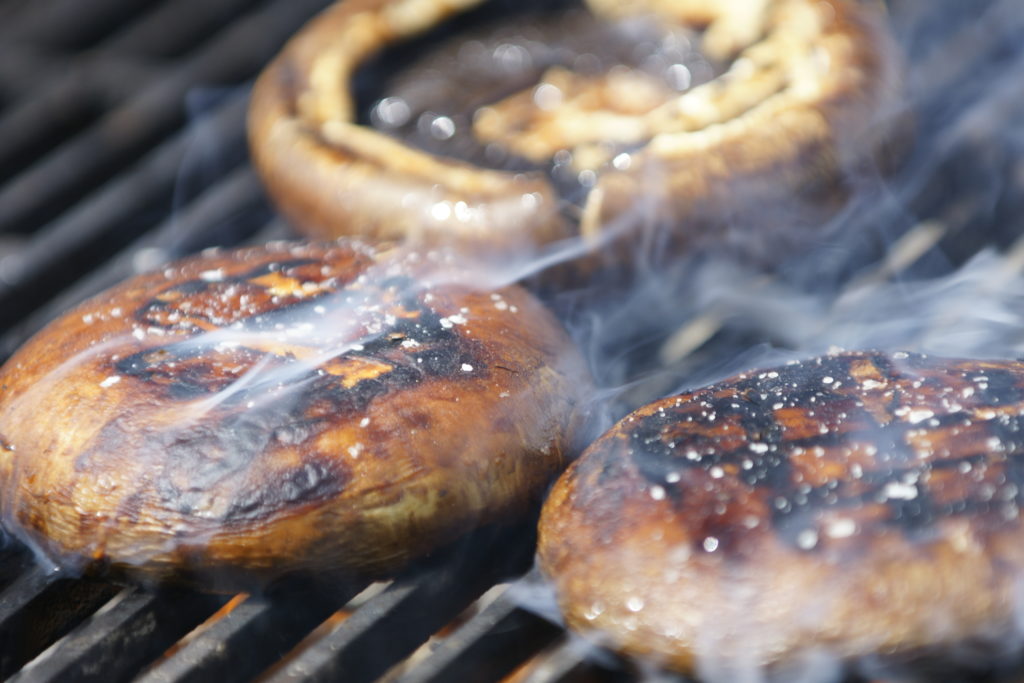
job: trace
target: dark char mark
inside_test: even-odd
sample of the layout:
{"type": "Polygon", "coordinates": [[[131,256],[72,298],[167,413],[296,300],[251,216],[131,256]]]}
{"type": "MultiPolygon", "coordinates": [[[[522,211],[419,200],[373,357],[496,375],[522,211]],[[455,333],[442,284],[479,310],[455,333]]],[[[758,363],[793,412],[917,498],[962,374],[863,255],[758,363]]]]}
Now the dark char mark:
{"type": "MultiPolygon", "coordinates": [[[[199,419],[188,425],[176,425],[145,435],[137,452],[165,463],[147,495],[156,497],[159,508],[202,517],[210,507],[209,492],[218,490],[234,496],[219,523],[250,523],[289,508],[326,500],[341,493],[350,477],[343,460],[303,450],[301,467],[274,473],[272,461],[262,471],[252,465],[278,448],[301,448],[330,424],[363,413],[376,398],[418,385],[426,379],[440,377],[468,378],[484,371],[476,341],[462,338],[454,328],[441,326],[441,316],[418,300],[411,279],[394,278],[382,284],[405,309],[391,327],[371,339],[361,340],[361,351],[348,350],[341,359],[368,359],[388,364],[393,369],[377,377],[363,379],[348,388],[336,376],[300,366],[294,358],[275,356],[250,348],[217,349],[198,336],[141,351],[111,363],[117,373],[143,380],[174,401],[193,401],[225,391],[252,367],[269,362],[266,378],[248,376],[246,384],[226,393],[199,419]],[[267,472],[263,481],[248,481],[253,471],[267,472]],[[415,339],[419,346],[403,347],[405,339],[415,339]],[[464,363],[474,365],[472,373],[461,370],[464,363]],[[233,374],[223,368],[237,367],[233,374]]],[[[125,426],[118,421],[105,426],[97,446],[79,459],[78,467],[88,469],[90,459],[125,450],[125,426]]],[[[291,320],[316,300],[306,300],[243,320],[246,329],[256,331],[291,320]]],[[[142,508],[138,496],[121,508],[129,518],[142,508]]],[[[274,270],[266,265],[239,280],[274,270]]]]}
{"type": "Polygon", "coordinates": [[[342,473],[337,463],[306,458],[302,466],[275,475],[240,492],[223,517],[226,523],[250,522],[260,520],[282,509],[317,503],[333,498],[343,490],[347,482],[347,473],[342,473]]]}
{"type": "MultiPolygon", "coordinates": [[[[985,436],[999,441],[1003,450],[997,454],[980,442],[977,451],[921,461],[906,440],[909,430],[952,428],[964,422],[964,413],[934,416],[927,425],[894,419],[882,425],[851,403],[849,392],[857,390],[859,381],[850,375],[852,363],[870,361],[889,384],[895,395],[888,412],[906,404],[908,377],[895,370],[887,357],[878,353],[824,358],[822,363],[803,363],[779,368],[776,378],[764,373],[700,390],[683,407],[670,406],[630,425],[628,433],[632,464],[647,481],[662,488],[680,512],[686,510],[686,476],[679,477],[680,484],[669,483],[669,474],[731,466],[739,480],[772,510],[772,530],[795,549],[801,532],[815,528],[823,512],[836,509],[856,510],[882,504],[886,512],[880,523],[903,533],[909,540],[922,541],[935,535],[935,523],[951,516],[970,515],[982,518],[984,525],[998,525],[1014,518],[1024,497],[1024,417],[1004,415],[985,421],[985,436]],[[790,455],[795,447],[836,449],[854,443],[875,445],[880,459],[854,480],[834,480],[815,488],[796,480],[790,455]],[[838,403],[851,419],[868,424],[842,433],[836,430],[806,438],[786,439],[771,407],[780,401],[788,408],[816,411],[813,419],[825,423],[838,403]],[[748,438],[740,448],[727,450],[718,443],[726,435],[684,435],[678,428],[687,417],[709,426],[693,409],[695,404],[717,416],[718,425],[737,420],[748,438]],[[980,482],[966,482],[967,497],[937,499],[928,484],[928,473],[958,469],[965,463],[986,473],[980,482]],[[890,495],[890,485],[914,486],[913,495],[890,495]],[[841,393],[822,388],[825,376],[832,377],[834,386],[846,385],[841,393]],[[747,446],[754,441],[766,445],[767,451],[755,454],[747,446]],[[699,459],[685,457],[689,449],[697,449],[699,459]]],[[[988,380],[976,383],[975,405],[1005,405],[1024,401],[1021,377],[1008,370],[989,368],[964,374],[956,367],[952,376],[959,378],[984,375],[988,380]]],[[[914,391],[937,396],[944,383],[933,361],[911,354],[901,366],[911,372],[916,383],[914,391]]],[[[613,478],[619,468],[607,463],[599,478],[613,478]]],[[[728,529],[715,528],[726,552],[728,529]]]]}

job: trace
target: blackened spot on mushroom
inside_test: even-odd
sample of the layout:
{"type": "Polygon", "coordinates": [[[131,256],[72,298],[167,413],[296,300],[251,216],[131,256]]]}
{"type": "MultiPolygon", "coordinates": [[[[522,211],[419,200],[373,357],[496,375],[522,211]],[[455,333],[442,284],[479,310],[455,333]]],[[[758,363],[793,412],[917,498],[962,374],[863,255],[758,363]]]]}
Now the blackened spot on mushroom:
{"type": "Polygon", "coordinates": [[[979,380],[975,382],[975,397],[984,405],[997,406],[1024,402],[1024,378],[1008,371],[995,368],[985,368],[975,373],[979,380]]]}
{"type": "Polygon", "coordinates": [[[597,470],[596,481],[597,486],[593,488],[599,490],[604,490],[613,484],[622,476],[624,468],[623,463],[623,459],[619,457],[602,457],[600,461],[600,465],[597,470]]]}
{"type": "Polygon", "coordinates": [[[418,287],[414,279],[404,275],[394,275],[383,279],[380,283],[380,288],[386,290],[391,290],[401,292],[412,292],[417,291],[418,287]]]}
{"type": "Polygon", "coordinates": [[[270,474],[239,492],[223,516],[223,521],[227,523],[249,522],[265,518],[286,509],[318,503],[333,498],[343,491],[349,477],[338,461],[329,461],[306,457],[301,466],[270,474]]]}
{"type": "Polygon", "coordinates": [[[146,494],[141,491],[136,491],[125,496],[118,505],[115,515],[116,520],[135,524],[143,521],[144,513],[146,510],[146,494]]]}
{"type": "Polygon", "coordinates": [[[317,264],[318,266],[321,262],[315,259],[306,258],[304,259],[290,259],[278,260],[263,264],[251,269],[240,275],[229,278],[226,280],[238,282],[258,278],[276,272],[284,272],[300,268],[306,265],[317,264]]]}
{"type": "Polygon", "coordinates": [[[287,425],[291,417],[288,407],[278,408],[272,404],[261,409],[229,413],[216,423],[198,422],[188,427],[169,430],[150,437],[147,447],[154,449],[163,447],[165,461],[169,470],[182,474],[188,488],[208,492],[227,478],[246,471],[267,451],[277,429],[283,423],[287,425]]]}
{"type": "Polygon", "coordinates": [[[192,506],[182,501],[182,489],[175,483],[164,476],[159,476],[154,479],[153,486],[154,496],[159,502],[158,510],[166,509],[184,514],[189,514],[192,510],[192,506]]]}
{"type": "Polygon", "coordinates": [[[75,463],[87,471],[97,459],[116,458],[127,451],[158,463],[151,481],[140,485],[139,498],[126,501],[123,513],[131,517],[143,498],[151,509],[173,511],[199,522],[247,522],[338,495],[349,478],[343,460],[317,451],[316,439],[326,428],[364,412],[378,398],[440,377],[460,381],[487,372],[478,342],[459,333],[461,324],[447,320],[425,303],[414,281],[401,276],[351,289],[332,289],[327,301],[313,288],[296,288],[297,296],[275,294],[256,279],[273,272],[289,281],[269,277],[265,283],[281,283],[289,292],[296,282],[314,281],[321,268],[317,260],[294,260],[262,265],[242,275],[190,282],[163,292],[138,314],[145,325],[176,327],[163,345],[151,347],[110,362],[112,372],[145,385],[148,394],[186,404],[184,420],[140,430],[133,428],[151,401],[105,425],[92,448],[75,463]],[[362,315],[366,299],[378,303],[367,320],[358,319],[354,338],[316,339],[307,346],[304,335],[281,335],[295,324],[326,316],[362,315]],[[243,331],[239,339],[251,346],[223,344],[224,335],[206,335],[210,328],[243,331]],[[244,311],[233,311],[229,304],[246,295],[244,311]],[[282,471],[295,454],[302,464],[282,471]],[[322,304],[327,312],[309,310],[322,304]],[[326,363],[307,361],[327,357],[326,363]]]}
{"type": "Polygon", "coordinates": [[[1005,463],[1005,477],[1007,482],[1017,487],[1017,493],[1016,500],[1020,500],[1024,495],[1024,449],[1018,446],[1013,457],[1009,457],[1005,463]]]}
{"type": "Polygon", "coordinates": [[[630,445],[634,464],[642,475],[649,481],[657,485],[664,485],[669,477],[683,467],[694,467],[697,463],[684,457],[672,447],[665,443],[661,430],[671,418],[668,414],[655,414],[642,421],[630,434],[630,445]]]}
{"type": "Polygon", "coordinates": [[[134,314],[137,321],[147,326],[168,329],[175,328],[198,332],[207,327],[199,323],[213,323],[216,327],[244,320],[248,329],[268,328],[306,314],[318,301],[342,288],[345,283],[332,281],[330,287],[322,287],[310,292],[303,290],[301,296],[290,298],[275,297],[268,285],[257,282],[258,278],[275,272],[303,282],[324,283],[328,278],[321,270],[322,262],[315,259],[293,259],[260,265],[240,275],[222,277],[210,280],[198,279],[181,282],[165,289],[137,309],[134,314]]]}
{"type": "MultiPolygon", "coordinates": [[[[139,457],[160,461],[163,466],[153,469],[152,483],[137,495],[155,497],[155,509],[173,510],[180,514],[208,520],[221,517],[228,522],[269,515],[288,506],[319,501],[339,493],[348,479],[341,461],[321,457],[307,449],[301,454],[302,465],[283,472],[275,469],[274,459],[266,456],[273,448],[294,446],[318,431],[316,421],[297,420],[289,406],[271,405],[260,409],[231,413],[215,424],[199,422],[185,428],[153,431],[144,436],[139,457]],[[217,496],[233,495],[225,511],[217,496]]],[[[116,443],[119,432],[117,425],[107,425],[91,457],[104,457],[116,443]]],[[[132,515],[140,505],[127,499],[120,509],[123,514],[132,515]]]]}
{"type": "MultiPolygon", "coordinates": [[[[744,529],[733,523],[735,500],[702,521],[693,521],[694,500],[706,499],[705,488],[721,478],[729,491],[741,485],[771,517],[769,527],[783,541],[806,552],[815,548],[823,514],[840,514],[856,521],[859,535],[898,530],[911,542],[926,542],[939,533],[937,522],[951,516],[972,515],[980,530],[997,529],[1017,519],[1024,490],[1024,417],[1003,412],[980,418],[974,410],[1024,403],[1024,371],[1019,367],[997,368],[985,363],[939,360],[908,353],[891,359],[878,353],[840,355],[786,366],[773,371],[747,375],[702,389],[681,402],[665,401],[661,409],[626,427],[631,461],[643,478],[660,488],[691,524],[704,525],[717,538],[719,552],[732,553],[723,535],[744,529]],[[851,449],[874,454],[869,462],[857,461],[855,477],[807,481],[793,458],[805,457],[803,467],[815,472],[849,471],[851,449]],[[862,383],[864,376],[877,377],[874,411],[865,408],[862,383]],[[983,438],[946,442],[967,425],[983,438]],[[785,418],[776,418],[774,405],[788,409],[785,418]],[[778,420],[791,420],[792,437],[778,420]],[[960,399],[968,408],[956,407],[960,399]],[[912,416],[914,409],[926,417],[912,416]]],[[[618,468],[608,462],[609,482],[618,468]]]]}
{"type": "Polygon", "coordinates": [[[317,381],[312,389],[302,399],[304,413],[311,415],[320,415],[323,411],[325,419],[335,415],[348,415],[364,411],[375,398],[393,391],[398,391],[418,384],[423,378],[423,374],[414,367],[396,367],[381,377],[363,380],[348,389],[331,382],[317,381]]]}
{"type": "Polygon", "coordinates": [[[421,352],[413,355],[419,365],[421,365],[428,374],[439,376],[451,376],[460,366],[463,361],[463,357],[454,350],[442,349],[432,349],[432,350],[421,352]]]}
{"type": "Polygon", "coordinates": [[[241,371],[255,363],[261,356],[258,352],[242,347],[215,350],[206,345],[191,345],[187,343],[175,343],[153,349],[149,349],[126,356],[114,362],[113,367],[116,374],[137,378],[164,388],[172,399],[182,401],[191,400],[224,390],[238,379],[241,371]]]}
{"type": "MultiPolygon", "coordinates": [[[[383,283],[389,292],[396,288],[402,296],[403,314],[392,317],[387,328],[359,341],[359,345],[333,357],[340,362],[363,359],[387,364],[392,368],[380,376],[361,379],[353,386],[327,386],[333,379],[317,380],[306,405],[314,406],[326,397],[335,413],[345,414],[362,409],[375,397],[415,385],[427,377],[462,378],[480,375],[484,370],[476,340],[464,339],[450,323],[444,325],[440,315],[420,302],[412,291],[414,283],[406,277],[392,277],[383,283]]],[[[244,347],[224,347],[205,340],[200,330],[194,337],[132,354],[114,363],[114,371],[164,387],[170,399],[186,401],[223,391],[239,379],[247,370],[260,364],[266,367],[282,367],[295,359],[244,347]]],[[[286,303],[276,303],[274,308],[242,318],[240,331],[256,333],[285,329],[297,323],[317,318],[310,309],[322,303],[315,296],[286,303]]],[[[248,402],[270,387],[257,376],[226,398],[229,403],[248,402]]],[[[290,387],[308,383],[315,380],[315,372],[296,369],[285,372],[290,387]]],[[[331,299],[330,307],[344,306],[354,294],[340,291],[331,299]]],[[[194,319],[201,314],[190,313],[194,319]]]]}
{"type": "MultiPolygon", "coordinates": [[[[747,438],[738,448],[725,447],[722,439],[711,436],[681,432],[677,426],[685,418],[684,409],[669,408],[651,415],[638,423],[629,433],[634,462],[640,472],[652,483],[663,486],[683,470],[698,468],[705,471],[729,465],[742,472],[742,476],[748,484],[775,487],[781,491],[787,490],[792,479],[788,459],[777,447],[782,444],[782,434],[770,410],[761,404],[739,399],[734,395],[716,396],[714,392],[701,392],[692,400],[703,404],[707,414],[715,414],[720,420],[739,411],[739,421],[747,438]],[[770,450],[758,458],[751,458],[750,443],[760,443],[770,450]],[[745,468],[741,466],[744,461],[752,461],[753,467],[745,468]]],[[[669,485],[665,490],[671,497],[678,494],[677,487],[669,485]]]]}
{"type": "MultiPolygon", "coordinates": [[[[198,294],[207,291],[210,286],[210,282],[203,280],[188,280],[176,284],[172,287],[163,291],[157,298],[150,301],[148,305],[159,307],[166,306],[170,302],[174,301],[177,297],[198,294]]],[[[145,311],[145,306],[139,309],[145,311]]]]}

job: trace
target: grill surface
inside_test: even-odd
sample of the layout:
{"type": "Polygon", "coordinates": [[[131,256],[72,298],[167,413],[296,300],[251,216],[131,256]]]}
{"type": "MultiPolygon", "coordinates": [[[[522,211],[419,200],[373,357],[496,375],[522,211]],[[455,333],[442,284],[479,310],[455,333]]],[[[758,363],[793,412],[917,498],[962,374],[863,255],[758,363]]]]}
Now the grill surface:
{"type": "MultiPolygon", "coordinates": [[[[210,246],[262,241],[292,235],[268,205],[245,156],[244,119],[248,86],[262,65],[325,0],[0,0],[0,362],[37,329],[69,306],[135,272],[210,246]]],[[[177,591],[158,592],[66,577],[38,565],[26,549],[0,537],[0,675],[18,680],[373,680],[385,675],[405,681],[557,681],[634,679],[642,673],[567,635],[543,616],[544,590],[531,572],[532,532],[526,526],[483,530],[390,583],[368,585],[285,585],[264,596],[209,596],[177,591]]],[[[893,19],[909,60],[909,82],[920,138],[904,171],[866,191],[838,220],[833,233],[847,237],[824,244],[802,266],[752,280],[755,286],[811,293],[830,304],[892,283],[947,275],[987,247],[1004,255],[988,286],[1011,281],[1024,265],[1024,163],[1020,154],[1024,101],[1017,94],[1024,69],[1018,45],[1024,18],[1016,0],[934,1],[892,0],[893,19]]],[[[776,340],[726,300],[702,299],[680,305],[675,332],[641,346],[621,379],[634,380],[612,413],[702,378],[713,368],[734,368],[746,348],[776,340]]]]}

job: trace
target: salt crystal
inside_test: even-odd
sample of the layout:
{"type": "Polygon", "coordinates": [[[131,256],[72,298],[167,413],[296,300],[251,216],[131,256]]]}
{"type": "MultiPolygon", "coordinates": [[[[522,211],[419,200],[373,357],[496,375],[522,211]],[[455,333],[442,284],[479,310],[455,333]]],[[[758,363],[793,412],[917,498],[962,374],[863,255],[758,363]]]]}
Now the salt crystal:
{"type": "Polygon", "coordinates": [[[846,538],[852,536],[856,531],[856,525],[853,520],[846,518],[842,518],[831,521],[827,526],[826,532],[829,537],[834,538],[846,538]]]}
{"type": "Polygon", "coordinates": [[[213,270],[202,271],[199,275],[200,279],[207,282],[215,282],[222,281],[225,276],[223,269],[217,269],[213,270]]]}
{"type": "Polygon", "coordinates": [[[816,530],[812,529],[805,529],[798,533],[796,541],[798,546],[799,547],[804,550],[809,550],[815,547],[818,542],[818,534],[816,530]]]}
{"type": "Polygon", "coordinates": [[[887,499],[904,500],[912,500],[917,498],[919,491],[915,485],[909,485],[898,482],[890,482],[883,488],[883,493],[887,499]]]}

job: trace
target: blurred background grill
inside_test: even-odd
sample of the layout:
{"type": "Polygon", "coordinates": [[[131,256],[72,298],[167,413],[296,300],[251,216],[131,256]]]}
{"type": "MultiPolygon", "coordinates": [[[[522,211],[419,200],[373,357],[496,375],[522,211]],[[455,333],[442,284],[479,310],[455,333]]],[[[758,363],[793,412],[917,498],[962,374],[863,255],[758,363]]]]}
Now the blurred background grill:
{"type": "MultiPolygon", "coordinates": [[[[249,85],[262,66],[326,0],[0,0],[0,361],[60,311],[125,277],[210,246],[249,243],[293,236],[269,206],[247,161],[244,122],[249,85]]],[[[208,596],[180,591],[157,592],[65,577],[38,565],[31,552],[0,537],[0,676],[24,680],[373,680],[381,676],[410,681],[553,681],[633,679],[639,675],[606,653],[595,652],[522,605],[546,604],[530,571],[532,534],[529,526],[485,530],[393,582],[368,585],[284,586],[267,596],[208,596]]],[[[908,59],[909,107],[918,113],[919,139],[904,170],[856,199],[831,232],[850,237],[820,245],[809,266],[775,273],[790,288],[830,296],[953,272],[985,248],[999,253],[1003,275],[1014,278],[1024,264],[1024,163],[1022,18],[1018,0],[892,0],[893,24],[908,59]]],[[[655,342],[663,372],[643,389],[648,399],[766,339],[719,304],[685,306],[677,330],[655,342]]]]}

